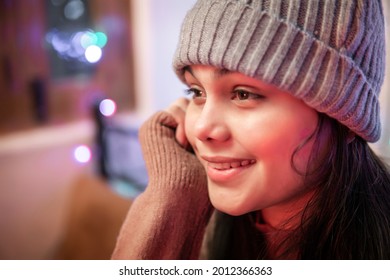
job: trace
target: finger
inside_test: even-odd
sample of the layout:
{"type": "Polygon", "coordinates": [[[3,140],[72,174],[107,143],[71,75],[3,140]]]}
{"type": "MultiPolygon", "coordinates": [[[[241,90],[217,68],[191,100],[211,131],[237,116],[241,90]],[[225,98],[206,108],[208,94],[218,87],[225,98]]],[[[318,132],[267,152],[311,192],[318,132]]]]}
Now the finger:
{"type": "Polygon", "coordinates": [[[180,145],[187,149],[189,145],[187,138],[185,134],[185,116],[189,101],[185,98],[181,98],[177,100],[165,110],[169,113],[170,113],[177,123],[177,125],[175,135],[176,139],[180,145]]]}
{"type": "Polygon", "coordinates": [[[176,135],[175,133],[176,138],[180,145],[181,145],[186,148],[188,146],[188,142],[187,138],[185,134],[185,111],[183,111],[183,109],[179,107],[174,107],[177,109],[174,109],[175,113],[174,112],[174,117],[178,124],[176,130],[176,135]]]}
{"type": "MultiPolygon", "coordinates": [[[[178,106],[182,111],[186,112],[189,102],[189,100],[185,98],[179,98],[167,108],[164,110],[174,115],[176,112],[178,106]]],[[[179,115],[178,117],[180,117],[179,115]]]]}

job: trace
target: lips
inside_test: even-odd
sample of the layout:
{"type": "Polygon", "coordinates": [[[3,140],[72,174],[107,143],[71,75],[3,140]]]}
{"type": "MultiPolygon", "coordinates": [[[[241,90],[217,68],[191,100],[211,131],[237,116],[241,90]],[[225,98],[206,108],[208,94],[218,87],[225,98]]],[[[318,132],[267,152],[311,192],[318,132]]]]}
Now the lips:
{"type": "Polygon", "coordinates": [[[253,159],[237,160],[230,161],[226,159],[228,161],[224,162],[213,161],[209,161],[205,160],[208,162],[208,166],[215,169],[220,170],[226,170],[234,168],[244,167],[254,163],[257,162],[253,159]]]}
{"type": "Polygon", "coordinates": [[[210,180],[220,183],[226,183],[230,182],[235,179],[242,179],[241,175],[245,173],[252,166],[256,163],[256,159],[244,159],[225,157],[215,157],[201,156],[205,163],[207,174],[210,180]]]}

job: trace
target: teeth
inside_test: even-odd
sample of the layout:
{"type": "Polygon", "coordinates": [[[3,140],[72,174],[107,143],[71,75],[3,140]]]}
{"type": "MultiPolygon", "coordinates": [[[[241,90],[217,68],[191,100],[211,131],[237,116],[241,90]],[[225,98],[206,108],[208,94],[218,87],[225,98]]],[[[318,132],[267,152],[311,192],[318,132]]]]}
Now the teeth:
{"type": "Polygon", "coordinates": [[[213,168],[220,170],[225,170],[233,168],[237,168],[241,166],[244,166],[242,167],[255,163],[256,161],[254,160],[245,160],[241,161],[226,163],[209,163],[209,165],[213,168]]]}

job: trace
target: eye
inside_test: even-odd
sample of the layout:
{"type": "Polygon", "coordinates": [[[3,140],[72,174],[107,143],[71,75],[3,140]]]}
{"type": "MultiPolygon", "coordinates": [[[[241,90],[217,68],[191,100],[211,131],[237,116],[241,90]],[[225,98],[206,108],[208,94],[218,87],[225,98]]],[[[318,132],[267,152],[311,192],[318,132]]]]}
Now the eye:
{"type": "Polygon", "coordinates": [[[192,99],[203,98],[205,97],[205,93],[201,90],[196,88],[190,88],[185,91],[187,95],[193,96],[192,97],[192,99]]]}
{"type": "Polygon", "coordinates": [[[239,89],[233,91],[233,95],[232,99],[241,100],[239,101],[247,100],[251,100],[264,98],[262,95],[250,92],[245,90],[239,89]]]}

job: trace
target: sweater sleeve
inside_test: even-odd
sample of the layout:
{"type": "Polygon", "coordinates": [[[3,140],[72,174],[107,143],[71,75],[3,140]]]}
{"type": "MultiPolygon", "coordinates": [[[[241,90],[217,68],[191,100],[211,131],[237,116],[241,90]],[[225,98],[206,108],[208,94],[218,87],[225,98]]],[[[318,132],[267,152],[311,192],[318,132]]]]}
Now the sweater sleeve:
{"type": "Polygon", "coordinates": [[[174,134],[175,121],[167,112],[159,112],[144,124],[140,131],[140,140],[149,176],[149,183],[145,191],[134,202],[129,211],[119,234],[114,252],[112,256],[113,259],[195,259],[199,258],[201,244],[206,227],[212,211],[207,192],[207,182],[204,169],[194,154],[187,151],[176,142],[174,134]]]}

